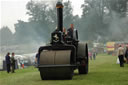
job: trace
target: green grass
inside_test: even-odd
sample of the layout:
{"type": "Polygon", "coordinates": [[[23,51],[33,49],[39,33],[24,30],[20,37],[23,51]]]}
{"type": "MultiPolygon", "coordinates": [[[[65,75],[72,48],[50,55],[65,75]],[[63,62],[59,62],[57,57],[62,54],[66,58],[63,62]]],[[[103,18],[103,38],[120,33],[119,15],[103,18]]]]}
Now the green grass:
{"type": "Polygon", "coordinates": [[[12,74],[13,73],[7,74],[5,71],[1,72],[0,73],[0,85],[128,85],[128,66],[126,63],[125,66],[126,67],[122,68],[118,65],[120,64],[116,64],[116,60],[117,58],[116,56],[112,56],[104,54],[101,54],[97,56],[96,60],[94,60],[90,61],[89,68],[89,74],[85,75],[78,75],[78,71],[76,69],[75,71],[75,75],[74,75],[72,80],[41,80],[39,73],[39,71],[35,68],[34,67],[30,67],[25,69],[16,70],[16,73],[12,74]]]}

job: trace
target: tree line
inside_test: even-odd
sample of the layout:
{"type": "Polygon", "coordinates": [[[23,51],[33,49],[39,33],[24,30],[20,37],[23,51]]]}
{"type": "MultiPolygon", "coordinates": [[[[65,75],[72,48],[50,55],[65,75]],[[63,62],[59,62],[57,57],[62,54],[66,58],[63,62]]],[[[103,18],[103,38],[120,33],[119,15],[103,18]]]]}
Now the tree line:
{"type": "MultiPolygon", "coordinates": [[[[128,0],[84,0],[84,2],[81,6],[82,12],[81,18],[77,15],[74,16],[73,13],[73,8],[70,0],[65,2],[64,1],[63,18],[63,23],[65,28],[68,29],[71,23],[73,23],[75,28],[78,30],[79,34],[79,39],[83,41],[87,41],[90,40],[96,42],[116,41],[123,40],[123,41],[128,38],[128,33],[127,35],[128,29],[128,13],[128,0]]],[[[0,40],[1,45],[12,44],[28,44],[34,42],[47,42],[50,40],[51,32],[55,30],[57,23],[56,10],[55,6],[51,6],[48,4],[41,1],[35,2],[37,1],[29,1],[26,6],[27,11],[26,15],[27,14],[30,16],[28,22],[25,22],[21,20],[18,20],[18,24],[17,22],[14,26],[16,31],[13,35],[7,26],[1,28],[4,28],[0,30],[1,38],[1,42],[0,40]]]]}

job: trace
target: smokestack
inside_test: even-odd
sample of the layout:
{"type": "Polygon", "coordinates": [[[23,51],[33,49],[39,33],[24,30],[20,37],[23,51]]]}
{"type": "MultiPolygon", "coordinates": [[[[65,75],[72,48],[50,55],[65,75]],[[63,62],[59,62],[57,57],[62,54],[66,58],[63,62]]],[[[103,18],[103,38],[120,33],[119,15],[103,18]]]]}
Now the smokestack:
{"type": "Polygon", "coordinates": [[[61,2],[57,2],[56,6],[57,10],[57,16],[58,24],[57,29],[62,32],[63,30],[63,4],[61,2]]]}

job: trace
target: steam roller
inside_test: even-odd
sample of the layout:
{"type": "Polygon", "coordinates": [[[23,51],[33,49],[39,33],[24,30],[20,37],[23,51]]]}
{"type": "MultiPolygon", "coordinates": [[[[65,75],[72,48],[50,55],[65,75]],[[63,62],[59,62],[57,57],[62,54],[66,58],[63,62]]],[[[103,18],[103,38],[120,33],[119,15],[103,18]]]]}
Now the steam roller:
{"type": "Polygon", "coordinates": [[[78,69],[79,74],[87,74],[88,72],[88,47],[86,43],[80,42],[79,43],[78,37],[78,33],[76,29],[74,29],[72,34],[73,36],[73,37],[66,35],[65,37],[63,30],[63,4],[61,2],[57,2],[56,6],[57,12],[57,18],[58,22],[57,29],[55,31],[51,33],[51,40],[50,45],[40,47],[39,50],[39,62],[38,66],[40,73],[41,78],[42,80],[65,79],[72,79],[72,78],[74,74],[74,70],[77,69],[78,69]]]}

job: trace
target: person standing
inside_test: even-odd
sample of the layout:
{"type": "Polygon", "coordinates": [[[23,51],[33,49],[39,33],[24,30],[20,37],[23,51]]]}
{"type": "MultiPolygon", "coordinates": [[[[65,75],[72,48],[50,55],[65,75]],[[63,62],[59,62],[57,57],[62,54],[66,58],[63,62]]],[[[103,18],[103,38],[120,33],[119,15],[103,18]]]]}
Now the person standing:
{"type": "Polygon", "coordinates": [[[94,61],[96,58],[96,54],[97,53],[93,52],[93,57],[94,61]]]}
{"type": "Polygon", "coordinates": [[[120,67],[124,67],[124,48],[120,45],[118,49],[118,50],[117,54],[120,62],[120,67]]]}
{"type": "Polygon", "coordinates": [[[93,53],[92,53],[94,61],[96,58],[96,51],[97,50],[93,49],[93,53]]]}
{"type": "Polygon", "coordinates": [[[72,24],[70,24],[70,27],[67,31],[67,35],[71,38],[73,39],[73,35],[74,25],[72,24]]]}
{"type": "Polygon", "coordinates": [[[24,60],[22,60],[21,63],[22,65],[22,69],[24,69],[24,60]]]}
{"type": "Polygon", "coordinates": [[[128,46],[126,46],[125,56],[127,64],[128,64],[128,46]]]}
{"type": "Polygon", "coordinates": [[[14,73],[15,73],[15,60],[14,55],[16,54],[12,53],[11,60],[11,72],[14,73]]]}
{"type": "Polygon", "coordinates": [[[92,59],[92,52],[89,52],[88,54],[90,58],[91,61],[92,59]]]}
{"type": "Polygon", "coordinates": [[[7,72],[8,74],[10,71],[10,63],[11,65],[10,58],[10,54],[9,51],[5,57],[6,62],[7,72]]]}

